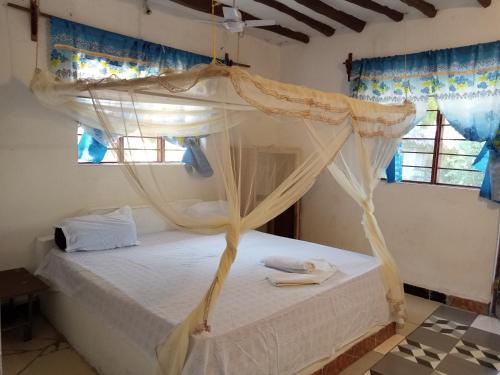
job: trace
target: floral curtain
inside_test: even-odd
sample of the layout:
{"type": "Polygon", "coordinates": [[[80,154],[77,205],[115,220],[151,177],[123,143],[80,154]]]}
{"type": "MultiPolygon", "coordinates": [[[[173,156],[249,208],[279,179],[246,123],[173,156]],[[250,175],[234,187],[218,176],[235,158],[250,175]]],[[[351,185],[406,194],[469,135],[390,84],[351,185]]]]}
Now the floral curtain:
{"type": "Polygon", "coordinates": [[[201,141],[200,137],[163,137],[168,142],[179,145],[186,148],[186,150],[181,161],[184,165],[186,170],[189,174],[194,176],[209,177],[213,175],[213,170],[204,152],[203,151],[200,143],[201,141]]]}
{"type": "MultiPolygon", "coordinates": [[[[500,41],[471,46],[381,58],[364,59],[353,62],[353,78],[350,89],[352,97],[383,103],[399,103],[406,99],[415,103],[417,110],[415,124],[421,120],[425,112],[429,95],[435,96],[440,110],[453,127],[469,141],[486,142],[474,165],[478,169],[486,171],[480,195],[489,199],[500,201],[500,130],[500,89],[498,85],[500,66],[500,41]]],[[[401,181],[401,155],[397,152],[387,170],[388,183],[401,181]]]]}
{"type": "Polygon", "coordinates": [[[102,130],[89,127],[82,125],[84,130],[78,144],[78,160],[84,160],[88,162],[94,163],[98,163],[103,160],[108,148],[109,143],[112,143],[116,141],[118,137],[114,137],[113,139],[109,139],[102,130]]]}
{"type": "MultiPolygon", "coordinates": [[[[166,69],[185,70],[199,64],[207,64],[211,62],[210,57],[189,52],[106,31],[70,21],[52,17],[50,21],[50,70],[61,80],[98,79],[114,76],[121,79],[129,79],[157,75],[166,69]]],[[[78,146],[78,159],[93,163],[99,163],[103,160],[109,144],[113,141],[98,133],[99,130],[86,127],[78,146]]],[[[189,147],[185,159],[195,160],[187,157],[193,153],[189,147]]]]}
{"type": "Polygon", "coordinates": [[[166,69],[185,70],[197,64],[206,64],[212,62],[210,57],[189,52],[106,31],[70,21],[52,17],[50,21],[50,70],[62,79],[71,79],[104,78],[114,75],[118,78],[128,79],[153,75],[157,75],[166,69]]]}
{"type": "Polygon", "coordinates": [[[437,102],[441,111],[453,127],[469,141],[485,142],[483,149],[479,154],[474,164],[476,168],[485,172],[485,176],[481,188],[480,195],[485,198],[500,202],[500,170],[500,114],[500,41],[495,42],[435,51],[436,70],[435,75],[434,91],[437,102]]]}
{"type": "MultiPolygon", "coordinates": [[[[433,80],[432,73],[434,69],[432,57],[428,51],[417,54],[365,59],[353,61],[352,72],[352,78],[350,86],[350,96],[360,99],[385,104],[391,104],[402,103],[406,100],[415,104],[416,114],[413,126],[419,123],[424,117],[427,109],[428,95],[432,92],[433,80]]],[[[402,178],[402,157],[398,149],[386,172],[388,182],[400,182],[402,178]]]]}

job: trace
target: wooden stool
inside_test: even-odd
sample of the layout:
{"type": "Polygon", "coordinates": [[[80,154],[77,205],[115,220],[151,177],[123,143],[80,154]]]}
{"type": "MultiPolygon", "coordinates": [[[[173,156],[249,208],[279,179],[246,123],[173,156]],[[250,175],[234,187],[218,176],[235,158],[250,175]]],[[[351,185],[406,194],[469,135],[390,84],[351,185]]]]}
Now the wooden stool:
{"type": "Polygon", "coordinates": [[[33,299],[40,293],[49,289],[49,286],[41,280],[23,268],[0,271],[0,300],[9,300],[10,310],[9,314],[13,314],[14,306],[14,300],[16,297],[27,296],[28,300],[28,310],[26,319],[24,321],[15,323],[6,327],[2,327],[1,332],[17,328],[24,327],[24,340],[26,341],[31,340],[32,336],[33,316],[32,309],[33,299]]]}

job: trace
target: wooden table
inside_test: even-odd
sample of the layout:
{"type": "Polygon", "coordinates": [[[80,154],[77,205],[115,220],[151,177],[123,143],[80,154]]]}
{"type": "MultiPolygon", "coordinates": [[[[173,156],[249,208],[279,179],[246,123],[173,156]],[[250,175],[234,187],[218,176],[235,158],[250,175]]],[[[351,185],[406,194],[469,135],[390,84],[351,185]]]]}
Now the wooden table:
{"type": "Polygon", "coordinates": [[[32,336],[33,315],[32,311],[33,299],[39,294],[49,289],[48,285],[22,267],[14,269],[4,271],[0,271],[0,300],[9,300],[9,315],[13,314],[14,306],[14,300],[16,297],[27,296],[28,300],[28,312],[25,320],[2,328],[1,330],[4,331],[21,327],[24,327],[24,340],[26,341],[31,340],[32,336]]]}

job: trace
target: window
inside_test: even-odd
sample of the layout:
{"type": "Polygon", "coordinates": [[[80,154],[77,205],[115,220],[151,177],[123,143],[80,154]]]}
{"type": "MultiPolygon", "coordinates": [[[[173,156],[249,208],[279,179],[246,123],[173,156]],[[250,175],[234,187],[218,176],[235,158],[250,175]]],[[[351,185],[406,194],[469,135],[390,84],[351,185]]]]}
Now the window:
{"type": "MultiPolygon", "coordinates": [[[[130,136],[128,137],[121,137],[114,143],[109,145],[103,159],[99,164],[108,164],[128,162],[149,163],[180,163],[186,149],[176,144],[167,141],[161,137],[150,137],[130,136]]],[[[77,77],[80,79],[100,79],[114,75],[122,79],[131,79],[157,73],[154,68],[144,66],[140,69],[135,64],[121,63],[115,66],[113,62],[105,58],[95,58],[79,53],[72,56],[78,62],[77,69],[77,77]]],[[[83,127],[78,126],[78,144],[83,133],[83,127]]],[[[77,163],[84,164],[90,164],[86,158],[80,158],[77,163]]]]}
{"type": "MultiPolygon", "coordinates": [[[[117,141],[109,145],[106,153],[101,163],[108,164],[124,162],[126,161],[144,163],[180,163],[185,152],[185,148],[170,142],[161,137],[155,137],[125,136],[117,139],[117,141]]],[[[83,129],[80,125],[78,128],[78,136],[77,140],[79,143],[83,133],[83,129]]],[[[90,164],[84,158],[77,160],[81,164],[90,164]]]]}
{"type": "Polygon", "coordinates": [[[434,97],[429,97],[428,109],[425,118],[402,139],[402,177],[403,181],[475,187],[480,187],[485,173],[472,168],[472,164],[485,143],[469,141],[459,134],[448,122],[438,108],[437,103],[434,97]]]}

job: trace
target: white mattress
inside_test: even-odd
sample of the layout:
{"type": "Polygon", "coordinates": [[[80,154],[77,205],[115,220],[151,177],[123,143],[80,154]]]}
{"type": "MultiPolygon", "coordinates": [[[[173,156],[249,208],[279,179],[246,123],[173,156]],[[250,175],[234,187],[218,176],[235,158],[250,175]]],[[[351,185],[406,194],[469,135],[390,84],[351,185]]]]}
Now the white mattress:
{"type": "MultiPolygon", "coordinates": [[[[211,332],[196,336],[183,374],[293,374],[315,362],[333,355],[337,349],[359,337],[374,325],[389,323],[389,310],[379,270],[380,264],[375,258],[311,243],[289,239],[251,231],[242,237],[237,258],[211,317],[211,332]],[[339,271],[330,279],[321,285],[278,288],[271,285],[265,277],[278,271],[266,268],[259,263],[266,255],[284,255],[311,258],[323,258],[335,264],[339,271]]],[[[54,249],[47,255],[37,272],[64,293],[81,301],[140,347],[154,359],[154,348],[171,329],[184,318],[201,299],[212,278],[225,244],[223,235],[205,236],[176,231],[144,235],[139,246],[105,251],[66,253],[54,249]]]]}

